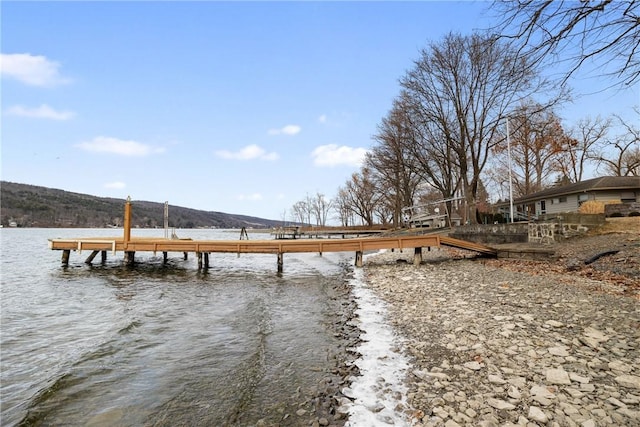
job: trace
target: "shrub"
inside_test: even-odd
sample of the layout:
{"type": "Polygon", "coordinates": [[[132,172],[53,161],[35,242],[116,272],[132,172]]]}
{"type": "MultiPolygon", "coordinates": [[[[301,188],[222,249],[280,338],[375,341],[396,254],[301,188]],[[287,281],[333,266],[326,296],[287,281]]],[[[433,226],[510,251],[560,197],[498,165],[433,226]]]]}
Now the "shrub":
{"type": "Polygon", "coordinates": [[[599,214],[604,213],[604,209],[605,203],[598,201],[590,200],[583,203],[578,210],[579,213],[584,214],[599,214]]]}

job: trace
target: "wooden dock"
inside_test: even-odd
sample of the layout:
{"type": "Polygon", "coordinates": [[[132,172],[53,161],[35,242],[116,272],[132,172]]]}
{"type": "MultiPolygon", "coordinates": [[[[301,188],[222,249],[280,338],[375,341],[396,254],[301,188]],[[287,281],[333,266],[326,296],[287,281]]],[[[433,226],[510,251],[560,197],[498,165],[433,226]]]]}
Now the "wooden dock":
{"type": "Polygon", "coordinates": [[[64,239],[49,239],[49,249],[62,251],[62,264],[68,265],[71,251],[92,251],[85,262],[90,264],[100,252],[101,258],[105,262],[108,252],[114,253],[123,252],[126,264],[133,265],[136,252],[162,252],[166,263],[169,252],[182,253],[185,258],[191,253],[195,253],[198,260],[198,268],[209,268],[209,254],[216,253],[273,254],[277,255],[277,272],[283,272],[283,255],[287,253],[296,253],[355,252],[355,265],[361,267],[363,263],[363,254],[367,251],[377,251],[383,249],[414,249],[414,263],[419,264],[422,260],[422,248],[446,246],[474,251],[485,255],[496,256],[496,250],[487,246],[435,234],[364,237],[337,239],[296,239],[284,240],[280,239],[266,240],[204,240],[134,237],[130,236],[130,224],[131,210],[130,201],[126,202],[125,208],[124,235],[120,237],[80,238],[64,239]]]}
{"type": "Polygon", "coordinates": [[[271,235],[278,239],[318,238],[323,237],[329,238],[337,236],[340,238],[356,237],[360,237],[383,234],[388,230],[381,229],[351,229],[324,227],[320,228],[293,226],[287,226],[274,229],[271,231],[271,235]]]}

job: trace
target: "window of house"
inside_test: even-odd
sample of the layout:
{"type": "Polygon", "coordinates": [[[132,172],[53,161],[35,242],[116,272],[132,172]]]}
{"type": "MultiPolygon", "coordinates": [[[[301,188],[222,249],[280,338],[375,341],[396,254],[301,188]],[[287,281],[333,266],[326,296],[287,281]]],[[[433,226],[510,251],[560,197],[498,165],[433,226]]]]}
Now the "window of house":
{"type": "Polygon", "coordinates": [[[585,202],[588,200],[588,194],[579,194],[578,197],[578,206],[580,206],[585,202]]]}
{"type": "Polygon", "coordinates": [[[545,202],[544,200],[540,202],[541,213],[544,214],[546,213],[546,200],[545,202]]]}
{"type": "Polygon", "coordinates": [[[620,198],[622,203],[626,203],[635,202],[636,200],[636,196],[634,192],[622,192],[620,198]]]}
{"type": "Polygon", "coordinates": [[[560,197],[559,199],[559,203],[566,203],[567,201],[567,197],[560,197]]]}

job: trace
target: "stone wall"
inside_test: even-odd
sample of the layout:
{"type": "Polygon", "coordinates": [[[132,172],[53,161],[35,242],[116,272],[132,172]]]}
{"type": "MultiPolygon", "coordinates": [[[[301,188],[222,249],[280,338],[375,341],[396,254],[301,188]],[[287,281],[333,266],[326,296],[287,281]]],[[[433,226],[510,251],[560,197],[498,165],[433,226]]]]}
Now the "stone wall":
{"type": "Polygon", "coordinates": [[[605,206],[605,216],[610,217],[614,216],[615,217],[620,216],[625,217],[630,216],[633,212],[640,216],[640,202],[630,202],[632,203],[609,204],[605,206]]]}
{"type": "Polygon", "coordinates": [[[563,214],[550,215],[543,217],[537,222],[526,223],[528,222],[483,225],[483,224],[462,226],[454,228],[450,234],[451,237],[478,243],[493,244],[516,243],[536,243],[547,244],[585,233],[590,230],[598,227],[605,223],[605,214],[597,214],[563,213],[563,214]]]}
{"type": "Polygon", "coordinates": [[[551,222],[571,224],[582,225],[589,227],[599,226],[605,223],[605,214],[585,214],[574,212],[562,213],[545,215],[541,215],[538,220],[540,222],[551,222]]]}
{"type": "Polygon", "coordinates": [[[468,225],[457,227],[450,233],[451,237],[478,243],[496,244],[509,243],[524,243],[528,241],[528,223],[502,223],[500,224],[492,224],[486,225],[482,224],[474,225],[468,225]]]}
{"type": "Polygon", "coordinates": [[[563,213],[559,214],[542,216],[538,222],[529,224],[528,241],[534,243],[550,243],[560,240],[583,234],[592,229],[599,227],[605,223],[605,214],[600,214],[563,213]]]}

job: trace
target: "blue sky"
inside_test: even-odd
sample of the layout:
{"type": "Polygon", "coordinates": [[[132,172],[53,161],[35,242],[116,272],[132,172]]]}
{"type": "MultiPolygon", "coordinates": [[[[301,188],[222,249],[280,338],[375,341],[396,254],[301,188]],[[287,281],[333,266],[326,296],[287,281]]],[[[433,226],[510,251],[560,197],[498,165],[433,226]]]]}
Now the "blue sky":
{"type": "MultiPolygon", "coordinates": [[[[2,179],[100,196],[148,200],[199,209],[278,219],[296,202],[319,192],[330,198],[359,167],[362,156],[373,144],[371,137],[399,92],[398,81],[418,58],[420,49],[451,31],[469,33],[475,28],[485,28],[492,22],[487,2],[1,2],[2,104],[2,179]]],[[[570,82],[582,97],[559,111],[568,126],[583,116],[615,113],[631,118],[631,107],[639,103],[638,86],[626,89],[604,89],[611,83],[577,76],[570,82]]]]}

